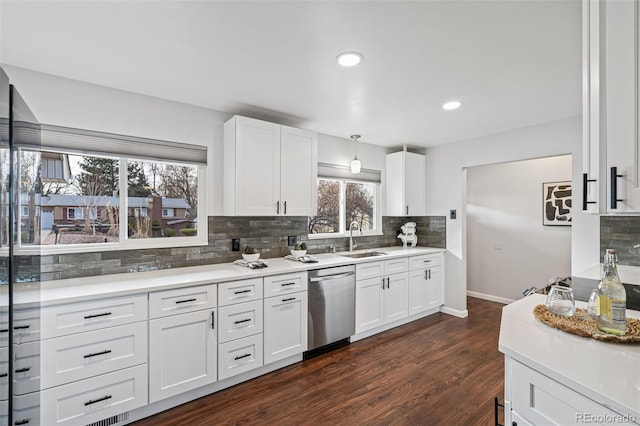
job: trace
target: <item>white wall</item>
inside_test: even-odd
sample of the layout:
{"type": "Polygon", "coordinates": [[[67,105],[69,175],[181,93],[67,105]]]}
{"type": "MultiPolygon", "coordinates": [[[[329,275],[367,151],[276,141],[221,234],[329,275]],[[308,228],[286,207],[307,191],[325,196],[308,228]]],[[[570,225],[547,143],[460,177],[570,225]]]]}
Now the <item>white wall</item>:
{"type": "MultiPolygon", "coordinates": [[[[458,210],[458,219],[454,220],[447,219],[447,244],[445,305],[453,313],[466,314],[466,293],[467,289],[465,220],[464,203],[466,192],[464,182],[465,168],[482,165],[568,154],[572,154],[572,163],[574,191],[579,191],[581,187],[582,150],[581,141],[581,117],[574,117],[561,120],[476,138],[469,140],[427,149],[427,203],[428,215],[449,215],[449,209],[458,210]]],[[[572,235],[572,273],[586,269],[599,261],[599,217],[584,214],[578,209],[574,209],[572,235]]],[[[527,277],[512,277],[526,281],[527,277]]]]}
{"type": "Polygon", "coordinates": [[[566,276],[571,274],[571,226],[543,226],[543,197],[542,182],[570,181],[572,177],[572,160],[570,155],[561,156],[473,167],[468,168],[466,174],[467,200],[466,204],[467,242],[467,279],[468,291],[499,301],[511,301],[521,298],[523,289],[532,285],[538,287],[554,276],[566,276]]]}

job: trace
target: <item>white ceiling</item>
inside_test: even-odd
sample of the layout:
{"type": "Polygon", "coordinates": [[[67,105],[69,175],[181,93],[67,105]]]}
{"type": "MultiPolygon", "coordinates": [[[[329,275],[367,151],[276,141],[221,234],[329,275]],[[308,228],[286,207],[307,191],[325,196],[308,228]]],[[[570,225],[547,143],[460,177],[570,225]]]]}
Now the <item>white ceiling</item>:
{"type": "Polygon", "coordinates": [[[581,113],[581,20],[579,0],[364,1],[198,1],[1,1],[0,6],[0,59],[2,63],[194,105],[271,120],[345,138],[359,132],[364,142],[387,146],[407,145],[429,146],[576,115],[581,113]],[[353,49],[365,55],[361,66],[349,69],[337,66],[336,54],[353,49]],[[440,108],[443,101],[455,98],[464,101],[463,109],[447,113],[440,108]]]}

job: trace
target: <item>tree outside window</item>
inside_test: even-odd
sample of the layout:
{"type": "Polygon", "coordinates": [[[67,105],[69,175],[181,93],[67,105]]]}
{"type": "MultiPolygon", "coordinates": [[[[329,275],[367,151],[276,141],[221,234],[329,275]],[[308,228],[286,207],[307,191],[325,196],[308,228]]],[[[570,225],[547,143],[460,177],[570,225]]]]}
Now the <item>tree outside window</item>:
{"type": "Polygon", "coordinates": [[[373,183],[321,178],[318,181],[318,212],[316,216],[309,217],[308,228],[310,234],[324,234],[345,233],[348,229],[351,222],[356,221],[362,231],[372,231],[376,229],[377,184],[373,183]]]}

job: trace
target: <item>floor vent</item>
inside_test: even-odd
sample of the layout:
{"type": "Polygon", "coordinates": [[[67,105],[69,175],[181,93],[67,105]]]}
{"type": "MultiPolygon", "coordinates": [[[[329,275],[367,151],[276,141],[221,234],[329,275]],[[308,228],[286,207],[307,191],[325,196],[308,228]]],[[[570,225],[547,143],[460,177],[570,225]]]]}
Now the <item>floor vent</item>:
{"type": "Polygon", "coordinates": [[[129,413],[125,412],[117,415],[88,424],[85,426],[109,426],[123,424],[129,419],[129,413]]]}

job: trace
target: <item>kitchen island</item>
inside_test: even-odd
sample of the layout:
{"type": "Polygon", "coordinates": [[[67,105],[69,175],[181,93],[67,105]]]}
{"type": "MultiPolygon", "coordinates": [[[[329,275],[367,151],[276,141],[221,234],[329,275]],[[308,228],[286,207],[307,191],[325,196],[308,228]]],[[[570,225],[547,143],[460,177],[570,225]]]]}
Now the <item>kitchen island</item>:
{"type": "MultiPolygon", "coordinates": [[[[499,341],[499,351],[505,354],[505,425],[527,425],[612,424],[640,424],[640,345],[607,343],[581,337],[552,328],[537,320],[533,314],[534,307],[545,302],[545,296],[536,294],[507,305],[503,309],[499,341]]],[[[640,318],[640,312],[627,310],[627,317],[640,318]]],[[[576,307],[586,308],[586,302],[576,302],[576,307]]]]}

